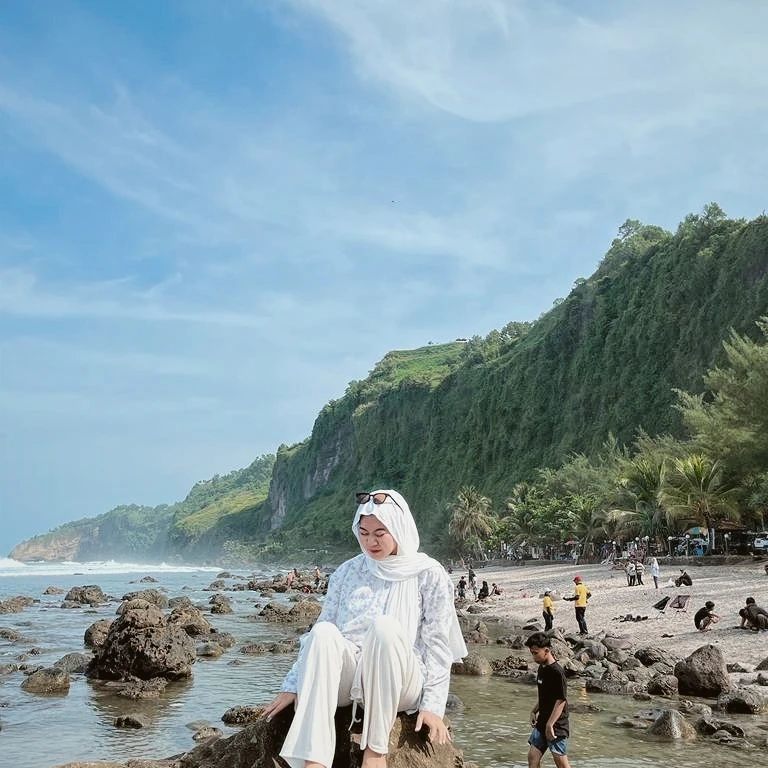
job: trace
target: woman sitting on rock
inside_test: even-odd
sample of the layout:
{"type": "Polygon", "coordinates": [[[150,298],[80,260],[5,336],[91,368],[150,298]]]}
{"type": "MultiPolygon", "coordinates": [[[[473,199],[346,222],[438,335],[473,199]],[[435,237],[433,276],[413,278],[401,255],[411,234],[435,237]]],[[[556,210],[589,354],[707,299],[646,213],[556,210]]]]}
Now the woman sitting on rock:
{"type": "Polygon", "coordinates": [[[360,745],[364,768],[384,768],[390,735],[398,711],[418,712],[416,731],[426,726],[432,743],[443,744],[451,739],[443,718],[448,693],[451,663],[467,654],[453,604],[453,585],[440,563],[419,551],[419,535],[407,503],[397,491],[381,490],[357,495],[358,506],[352,528],[363,553],[345,562],[332,574],[322,612],[312,630],[302,638],[300,655],[285,679],[281,691],[263,712],[268,720],[291,704],[295,706],[295,715],[279,755],[293,768],[331,767],[335,746],[335,708],[353,703],[353,720],[358,703],[364,707],[360,745]]]}

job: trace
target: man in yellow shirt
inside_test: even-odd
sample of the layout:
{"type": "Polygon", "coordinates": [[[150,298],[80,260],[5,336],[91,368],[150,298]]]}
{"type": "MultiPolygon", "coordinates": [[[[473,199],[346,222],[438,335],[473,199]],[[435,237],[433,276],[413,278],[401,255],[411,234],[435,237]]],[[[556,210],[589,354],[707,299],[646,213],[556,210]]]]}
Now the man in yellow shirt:
{"type": "Polygon", "coordinates": [[[550,590],[546,590],[544,593],[542,608],[543,608],[543,616],[545,624],[545,632],[553,628],[554,609],[550,590]]]}
{"type": "Polygon", "coordinates": [[[576,618],[579,628],[579,635],[586,635],[588,632],[585,615],[588,600],[591,595],[586,585],[584,584],[580,575],[576,575],[573,580],[575,585],[573,597],[564,597],[563,599],[575,602],[575,610],[576,618]]]}

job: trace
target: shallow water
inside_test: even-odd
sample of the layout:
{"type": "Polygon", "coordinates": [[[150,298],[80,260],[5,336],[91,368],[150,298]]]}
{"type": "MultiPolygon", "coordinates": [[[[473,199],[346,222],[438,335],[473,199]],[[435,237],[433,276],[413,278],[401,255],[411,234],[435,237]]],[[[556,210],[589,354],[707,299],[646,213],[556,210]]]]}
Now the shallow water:
{"type": "MultiPolygon", "coordinates": [[[[44,768],[73,760],[156,758],[187,750],[195,746],[187,723],[204,720],[221,728],[226,734],[235,732],[220,723],[221,714],[232,705],[261,703],[270,699],[293,660],[284,655],[252,657],[237,653],[240,646],[247,642],[279,639],[292,629],[248,618],[254,614],[255,592],[230,592],[235,614],[210,617],[216,628],[233,633],[239,643],[218,659],[195,664],[193,680],[170,684],[158,700],[133,702],[118,696],[75,674],[67,696],[41,697],[21,691],[22,672],[0,678],[0,765],[18,768],[44,768]],[[116,729],[112,723],[117,715],[141,712],[149,721],[149,726],[139,730],[116,729]],[[229,664],[234,658],[244,663],[238,667],[229,664]]],[[[11,644],[0,640],[0,664],[15,663],[17,654],[38,646],[43,652],[28,659],[30,665],[49,665],[68,652],[83,650],[83,631],[98,618],[113,618],[116,604],[93,609],[59,609],[62,596],[42,596],[42,591],[51,584],[67,589],[73,585],[99,584],[106,593],[119,597],[131,590],[163,586],[170,596],[187,595],[195,602],[206,602],[211,593],[202,590],[213,580],[219,569],[179,569],[114,564],[17,567],[0,562],[0,600],[19,593],[42,599],[20,614],[0,615],[0,626],[19,630],[28,640],[11,644]],[[130,584],[145,574],[155,576],[159,584],[130,584]]],[[[572,715],[572,738],[568,749],[575,765],[593,768],[604,766],[661,766],[673,760],[677,768],[692,768],[715,758],[721,768],[741,765],[744,754],[711,744],[670,745],[653,742],[638,732],[612,725],[615,715],[632,713],[648,705],[625,698],[588,695],[572,690],[571,701],[589,701],[603,707],[601,712],[572,715]]],[[[453,678],[452,689],[464,702],[463,711],[452,714],[456,742],[468,758],[487,768],[526,766],[528,718],[535,696],[535,688],[499,678],[453,678]]]]}

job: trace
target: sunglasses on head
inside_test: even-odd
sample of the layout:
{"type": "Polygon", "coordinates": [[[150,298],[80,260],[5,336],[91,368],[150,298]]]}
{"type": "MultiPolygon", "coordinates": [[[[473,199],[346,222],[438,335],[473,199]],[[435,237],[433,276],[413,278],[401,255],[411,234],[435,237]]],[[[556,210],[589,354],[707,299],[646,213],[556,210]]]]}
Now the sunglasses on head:
{"type": "Polygon", "coordinates": [[[385,503],[389,499],[399,508],[401,507],[391,495],[385,492],[372,493],[366,492],[359,492],[354,496],[358,505],[365,504],[372,500],[375,505],[380,505],[385,503]]]}

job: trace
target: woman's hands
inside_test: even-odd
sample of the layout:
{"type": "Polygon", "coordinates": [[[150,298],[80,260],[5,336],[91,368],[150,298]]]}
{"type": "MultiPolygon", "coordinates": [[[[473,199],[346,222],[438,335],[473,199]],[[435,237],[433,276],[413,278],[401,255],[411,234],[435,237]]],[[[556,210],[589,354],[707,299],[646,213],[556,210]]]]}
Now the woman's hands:
{"type": "Polygon", "coordinates": [[[428,739],[434,744],[444,744],[451,741],[451,737],[447,727],[441,717],[427,710],[419,711],[415,728],[415,731],[419,732],[424,724],[428,727],[428,739]]]}
{"type": "Polygon", "coordinates": [[[278,713],[289,706],[295,703],[297,697],[295,693],[287,692],[280,692],[267,706],[262,713],[262,717],[265,717],[268,722],[278,713]]]}

